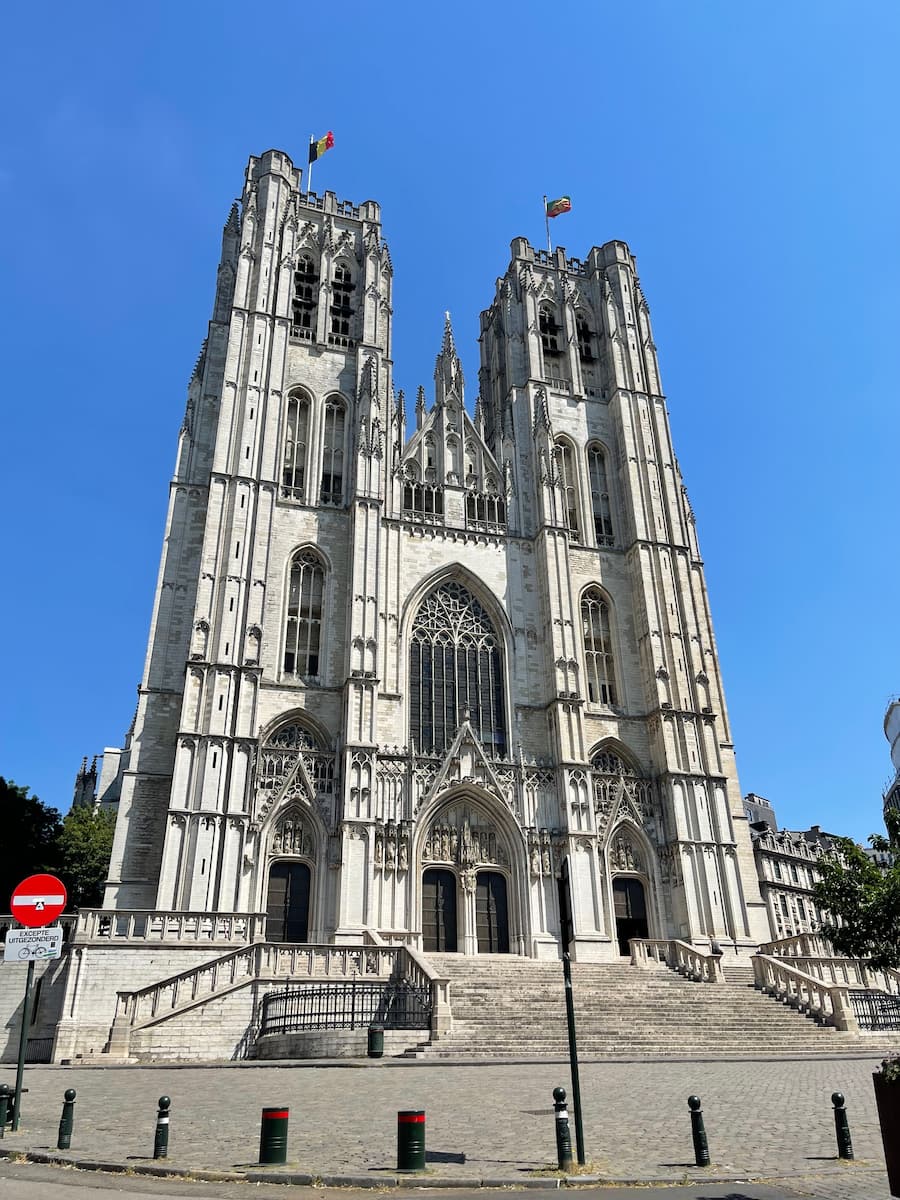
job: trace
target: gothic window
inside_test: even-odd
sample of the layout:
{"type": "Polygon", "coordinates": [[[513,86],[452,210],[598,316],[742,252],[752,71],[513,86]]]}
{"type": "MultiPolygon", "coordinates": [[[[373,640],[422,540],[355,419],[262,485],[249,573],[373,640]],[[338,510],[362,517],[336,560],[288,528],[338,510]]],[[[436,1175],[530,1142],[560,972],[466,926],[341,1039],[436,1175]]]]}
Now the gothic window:
{"type": "Polygon", "coordinates": [[[323,504],[341,505],[343,501],[343,483],[346,421],[346,405],[340,396],[331,396],[326,403],[324,411],[323,454],[320,499],[323,504]]]}
{"type": "Polygon", "coordinates": [[[576,327],[576,333],[580,359],[584,363],[591,363],[594,359],[594,344],[592,331],[584,314],[578,311],[575,319],[576,327]]]}
{"type": "Polygon", "coordinates": [[[318,291],[318,271],[312,256],[303,253],[298,259],[294,275],[294,292],[292,302],[292,336],[312,340],[315,334],[318,291]]]}
{"type": "Polygon", "coordinates": [[[403,484],[402,507],[402,516],[407,519],[434,524],[441,524],[443,517],[443,489],[429,484],[423,484],[413,480],[408,480],[403,484]]]}
{"type": "Polygon", "coordinates": [[[295,555],[291,563],[289,583],[284,655],[283,664],[285,673],[301,677],[318,677],[320,673],[320,653],[325,572],[321,562],[316,554],[309,550],[302,550],[295,555]]]}
{"type": "Polygon", "coordinates": [[[491,493],[481,493],[472,491],[466,493],[466,524],[467,528],[492,532],[506,530],[506,504],[503,496],[491,493]]]}
{"type": "Polygon", "coordinates": [[[351,330],[351,321],[353,313],[351,298],[354,287],[350,266],[342,261],[335,265],[332,283],[332,299],[330,309],[331,333],[334,339],[349,338],[351,330]]]}
{"type": "Polygon", "coordinates": [[[578,496],[578,480],[573,450],[569,443],[561,441],[556,443],[558,455],[559,471],[559,482],[563,500],[566,526],[577,540],[580,535],[580,530],[578,496]]]}
{"type": "Polygon", "coordinates": [[[542,347],[545,355],[556,356],[562,354],[559,339],[561,330],[556,318],[554,307],[546,302],[541,304],[539,311],[539,328],[542,347]]]}
{"type": "Polygon", "coordinates": [[[504,690],[499,640],[483,607],[459,582],[447,581],[425,596],[414,620],[411,633],[409,671],[410,737],[421,752],[446,751],[454,736],[466,710],[473,730],[489,754],[504,754],[506,744],[504,690]]]}
{"type": "Polygon", "coordinates": [[[606,458],[602,448],[595,444],[588,448],[588,457],[592,507],[596,545],[601,546],[610,546],[614,544],[614,540],[606,462],[606,458]]]}
{"type": "Polygon", "coordinates": [[[617,704],[614,664],[610,623],[609,606],[598,589],[591,589],[584,594],[581,604],[582,627],[585,653],[588,701],[595,704],[613,705],[617,704]]]}
{"type": "Polygon", "coordinates": [[[292,499],[303,500],[306,472],[310,415],[311,407],[309,397],[302,393],[296,393],[289,396],[288,401],[284,440],[282,474],[282,495],[292,499]]]}

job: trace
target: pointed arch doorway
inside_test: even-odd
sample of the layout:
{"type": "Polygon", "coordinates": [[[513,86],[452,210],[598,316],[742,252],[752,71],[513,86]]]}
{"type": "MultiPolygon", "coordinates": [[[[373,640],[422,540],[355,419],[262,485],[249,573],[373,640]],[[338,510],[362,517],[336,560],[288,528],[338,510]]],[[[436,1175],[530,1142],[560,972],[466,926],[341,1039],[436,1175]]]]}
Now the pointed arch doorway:
{"type": "Polygon", "coordinates": [[[479,954],[508,954],[510,948],[506,877],[501,872],[479,871],[476,878],[475,910],[476,924],[477,950],[479,954]]]}
{"type": "Polygon", "coordinates": [[[438,868],[427,868],[423,874],[422,897],[422,924],[423,950],[427,953],[457,952],[457,883],[455,874],[450,870],[438,868]]]}
{"type": "Polygon", "coordinates": [[[308,941],[311,874],[309,866],[301,862],[277,861],[270,866],[267,891],[267,918],[266,935],[268,941],[299,943],[308,941]]]}
{"type": "Polygon", "coordinates": [[[613,895],[616,932],[620,956],[630,956],[629,939],[634,938],[649,938],[649,927],[647,917],[646,892],[641,880],[632,876],[618,876],[613,879],[613,895]]]}

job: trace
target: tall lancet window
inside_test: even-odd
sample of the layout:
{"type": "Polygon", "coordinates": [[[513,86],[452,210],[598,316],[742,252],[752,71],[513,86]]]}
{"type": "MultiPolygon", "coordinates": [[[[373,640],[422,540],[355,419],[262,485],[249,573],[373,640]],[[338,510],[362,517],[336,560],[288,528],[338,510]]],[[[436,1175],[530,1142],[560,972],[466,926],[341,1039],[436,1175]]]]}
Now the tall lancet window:
{"type": "Polygon", "coordinates": [[[540,305],[539,314],[539,329],[544,355],[557,356],[561,354],[560,339],[560,329],[554,308],[550,303],[545,302],[540,305]]]}
{"type": "Polygon", "coordinates": [[[323,452],[320,499],[323,504],[341,505],[343,501],[343,489],[346,419],[346,405],[340,396],[331,396],[326,403],[324,411],[323,452]]]}
{"type": "Polygon", "coordinates": [[[588,457],[592,507],[596,545],[601,546],[613,546],[614,540],[606,461],[603,449],[596,444],[588,448],[588,457]]]}
{"type": "Polygon", "coordinates": [[[591,363],[594,359],[594,342],[592,330],[584,313],[578,311],[575,320],[579,355],[583,363],[591,363]]]}
{"type": "Polygon", "coordinates": [[[465,715],[488,754],[504,755],[506,746],[505,705],[499,640],[483,607],[459,582],[449,581],[439,586],[426,596],[414,620],[410,642],[409,675],[410,738],[420,752],[446,751],[465,715]]]}
{"type": "Polygon", "coordinates": [[[282,494],[292,499],[301,500],[305,498],[305,488],[310,412],[310,400],[304,393],[295,393],[288,397],[284,440],[282,474],[282,494]]]}
{"type": "Polygon", "coordinates": [[[325,573],[321,561],[313,551],[303,549],[295,555],[291,563],[289,582],[284,655],[284,673],[301,677],[318,677],[320,673],[320,654],[325,573]]]}
{"type": "Polygon", "coordinates": [[[312,340],[315,334],[318,291],[318,270],[312,257],[307,254],[300,254],[294,273],[294,292],[292,302],[292,336],[312,340]]]}
{"type": "Polygon", "coordinates": [[[609,606],[599,589],[593,588],[584,593],[581,604],[582,627],[586,664],[587,697],[589,702],[597,704],[616,705],[617,699],[609,606]]]}
{"type": "Polygon", "coordinates": [[[558,459],[559,475],[559,484],[563,500],[565,524],[576,541],[580,538],[578,491],[578,478],[572,446],[568,442],[560,441],[556,443],[558,459]]]}
{"type": "Polygon", "coordinates": [[[335,266],[332,284],[332,298],[330,310],[331,326],[331,334],[336,337],[345,338],[350,336],[351,330],[351,321],[353,313],[351,301],[352,292],[354,287],[351,270],[348,264],[339,261],[335,266]]]}

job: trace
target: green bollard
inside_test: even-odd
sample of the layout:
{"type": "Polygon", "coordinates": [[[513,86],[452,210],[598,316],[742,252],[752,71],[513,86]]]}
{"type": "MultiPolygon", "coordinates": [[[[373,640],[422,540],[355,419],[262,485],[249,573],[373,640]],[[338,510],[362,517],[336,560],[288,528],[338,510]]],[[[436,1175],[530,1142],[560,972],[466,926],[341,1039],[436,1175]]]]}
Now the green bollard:
{"type": "Polygon", "coordinates": [[[263,1165],[284,1164],[287,1160],[287,1146],[289,1109],[284,1106],[262,1108],[259,1156],[259,1163],[263,1165]]]}
{"type": "Polygon", "coordinates": [[[384,1027],[373,1025],[368,1027],[367,1036],[367,1056],[370,1058],[382,1058],[384,1051],[384,1027]]]}
{"type": "Polygon", "coordinates": [[[2,1084],[0,1087],[0,1139],[4,1138],[6,1126],[9,1122],[9,1106],[11,1091],[7,1084],[2,1084]]]}
{"type": "Polygon", "coordinates": [[[424,1110],[404,1110],[397,1113],[397,1171],[422,1171],[426,1170],[425,1147],[426,1116],[424,1110]]]}
{"type": "Polygon", "coordinates": [[[695,1095],[688,1097],[688,1104],[691,1112],[692,1135],[695,1154],[695,1161],[697,1166],[710,1166],[710,1160],[708,1144],[701,1107],[701,1099],[695,1095]]]}
{"type": "Polygon", "coordinates": [[[555,1117],[555,1130],[559,1169],[563,1171],[570,1170],[573,1162],[571,1136],[569,1126],[568,1111],[566,1099],[566,1090],[561,1087],[556,1087],[553,1092],[555,1117]]]}
{"type": "Polygon", "coordinates": [[[834,1119],[839,1159],[854,1160],[854,1155],[845,1104],[845,1096],[839,1092],[834,1092],[831,1097],[834,1108],[834,1119]]]}
{"type": "Polygon", "coordinates": [[[153,1159],[167,1158],[169,1134],[169,1110],[171,1103],[170,1097],[164,1095],[159,1098],[157,1120],[155,1132],[153,1159]]]}
{"type": "Polygon", "coordinates": [[[74,1109],[76,1094],[75,1089],[67,1089],[64,1094],[64,1100],[58,1133],[57,1149],[70,1149],[74,1125],[74,1109]]]}

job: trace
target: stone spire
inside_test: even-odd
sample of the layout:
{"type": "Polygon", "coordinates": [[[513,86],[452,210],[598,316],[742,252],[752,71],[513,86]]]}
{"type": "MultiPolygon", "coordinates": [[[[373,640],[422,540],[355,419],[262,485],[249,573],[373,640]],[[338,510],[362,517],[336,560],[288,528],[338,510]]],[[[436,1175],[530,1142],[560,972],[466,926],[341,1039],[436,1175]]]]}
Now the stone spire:
{"type": "Polygon", "coordinates": [[[464,382],[462,368],[455,346],[450,316],[448,311],[445,315],[445,324],[441,350],[436,359],[435,372],[435,406],[443,406],[453,394],[462,408],[464,392],[464,382]]]}

